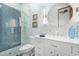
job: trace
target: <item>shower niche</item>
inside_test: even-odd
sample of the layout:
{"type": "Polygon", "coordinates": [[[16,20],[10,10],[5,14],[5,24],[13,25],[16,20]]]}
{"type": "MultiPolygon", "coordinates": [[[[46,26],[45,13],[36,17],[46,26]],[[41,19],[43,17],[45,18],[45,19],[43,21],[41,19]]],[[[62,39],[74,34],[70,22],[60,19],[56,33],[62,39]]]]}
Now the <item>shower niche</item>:
{"type": "Polygon", "coordinates": [[[0,52],[8,49],[12,48],[21,44],[21,30],[19,17],[21,17],[21,15],[20,11],[17,10],[9,6],[2,4],[0,4],[0,52]]]}

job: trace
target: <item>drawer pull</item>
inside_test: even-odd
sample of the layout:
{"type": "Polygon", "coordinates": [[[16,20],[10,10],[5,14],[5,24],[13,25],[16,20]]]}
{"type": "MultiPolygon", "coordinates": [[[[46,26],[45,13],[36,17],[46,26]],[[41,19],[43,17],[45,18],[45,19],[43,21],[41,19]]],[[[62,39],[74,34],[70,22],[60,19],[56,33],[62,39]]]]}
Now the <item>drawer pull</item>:
{"type": "Polygon", "coordinates": [[[59,54],[56,54],[56,56],[59,56],[59,54]]]}
{"type": "Polygon", "coordinates": [[[52,54],[54,52],[51,51],[50,53],[52,54]]]}
{"type": "Polygon", "coordinates": [[[71,45],[71,54],[73,54],[73,47],[71,45]]]}
{"type": "Polygon", "coordinates": [[[40,48],[38,47],[38,49],[42,49],[40,48]]]}
{"type": "Polygon", "coordinates": [[[79,53],[79,51],[76,52],[79,53]]]}

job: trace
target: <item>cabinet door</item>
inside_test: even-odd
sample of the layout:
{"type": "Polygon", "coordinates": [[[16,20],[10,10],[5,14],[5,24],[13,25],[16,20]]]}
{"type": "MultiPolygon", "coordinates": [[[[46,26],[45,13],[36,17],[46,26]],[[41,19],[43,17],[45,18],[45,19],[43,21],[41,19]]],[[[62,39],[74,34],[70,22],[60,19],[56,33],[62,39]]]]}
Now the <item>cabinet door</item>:
{"type": "Polygon", "coordinates": [[[50,43],[50,40],[46,39],[44,41],[45,46],[44,44],[44,55],[47,56],[54,56],[54,47],[51,46],[52,43],[50,43]]]}
{"type": "Polygon", "coordinates": [[[60,56],[65,55],[63,56],[69,55],[67,56],[71,55],[71,48],[70,44],[64,42],[56,41],[52,41],[52,45],[55,49],[55,55],[62,55],[60,56]]]}
{"type": "Polygon", "coordinates": [[[35,55],[38,56],[44,56],[45,55],[44,51],[47,50],[45,48],[45,44],[43,39],[35,38],[36,39],[32,39],[31,45],[32,43],[35,47],[35,55]]]}
{"type": "MultiPolygon", "coordinates": [[[[69,52],[64,50],[64,48],[60,47],[59,47],[55,49],[55,56],[70,56],[72,54],[69,52]]],[[[65,49],[67,49],[66,47],[65,49]]]]}
{"type": "Polygon", "coordinates": [[[0,4],[2,7],[0,9],[0,52],[6,50],[7,50],[13,47],[17,46],[21,44],[21,28],[19,22],[19,18],[21,14],[19,11],[13,8],[3,4],[0,4]]]}
{"type": "Polygon", "coordinates": [[[50,46],[48,50],[48,55],[50,56],[54,56],[55,54],[55,47],[50,46]]]}
{"type": "Polygon", "coordinates": [[[70,44],[66,43],[61,43],[60,47],[59,45],[59,50],[63,55],[64,56],[70,56],[71,54],[71,48],[70,44]]]}
{"type": "Polygon", "coordinates": [[[56,49],[55,50],[55,56],[63,56],[63,53],[56,49]]]}
{"type": "Polygon", "coordinates": [[[74,45],[72,48],[72,55],[75,56],[79,56],[79,46],[74,45]]]}
{"type": "Polygon", "coordinates": [[[44,49],[40,47],[36,47],[35,50],[35,55],[38,56],[44,56],[44,49]]]}

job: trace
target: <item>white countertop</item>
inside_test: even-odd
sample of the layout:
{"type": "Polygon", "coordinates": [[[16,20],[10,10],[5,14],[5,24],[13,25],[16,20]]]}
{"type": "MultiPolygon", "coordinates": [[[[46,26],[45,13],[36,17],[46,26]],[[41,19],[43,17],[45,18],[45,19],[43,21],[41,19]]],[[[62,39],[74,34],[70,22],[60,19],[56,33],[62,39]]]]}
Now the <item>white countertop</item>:
{"type": "Polygon", "coordinates": [[[79,39],[71,39],[65,36],[59,36],[47,35],[45,37],[41,37],[38,35],[34,35],[36,36],[30,36],[30,38],[37,38],[46,39],[59,41],[64,42],[76,44],[79,44],[79,39]]]}

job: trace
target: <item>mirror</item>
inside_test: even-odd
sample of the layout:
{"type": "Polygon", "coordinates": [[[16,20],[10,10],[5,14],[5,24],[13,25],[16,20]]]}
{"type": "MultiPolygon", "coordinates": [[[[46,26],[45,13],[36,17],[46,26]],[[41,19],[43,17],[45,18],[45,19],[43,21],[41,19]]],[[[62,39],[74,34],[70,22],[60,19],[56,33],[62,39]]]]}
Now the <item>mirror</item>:
{"type": "Polygon", "coordinates": [[[58,4],[54,4],[50,9],[47,16],[48,22],[51,26],[56,27],[61,27],[67,24],[71,19],[73,14],[73,10],[71,6],[70,5],[66,3],[67,4],[60,3],[58,4]]]}

